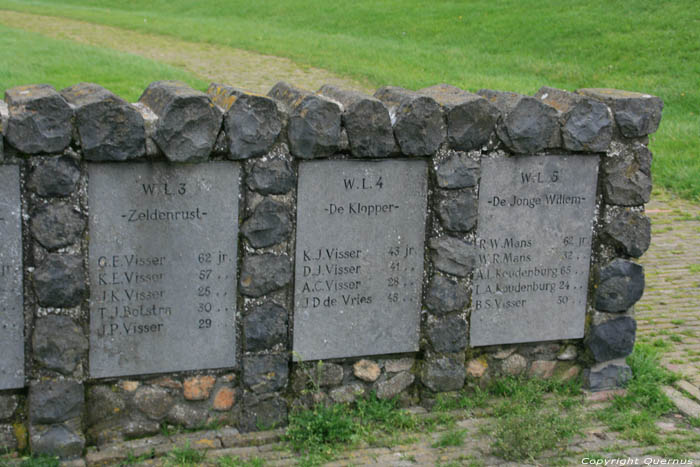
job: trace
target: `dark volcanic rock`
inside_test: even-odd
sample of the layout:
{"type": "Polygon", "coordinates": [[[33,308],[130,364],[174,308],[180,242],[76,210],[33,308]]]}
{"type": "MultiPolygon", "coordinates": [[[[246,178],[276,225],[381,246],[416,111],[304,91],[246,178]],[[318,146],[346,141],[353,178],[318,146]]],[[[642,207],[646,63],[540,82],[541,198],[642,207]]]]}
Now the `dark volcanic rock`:
{"type": "Polygon", "coordinates": [[[80,176],[80,169],[77,162],[72,158],[68,156],[46,158],[38,163],[29,176],[28,188],[43,197],[65,197],[70,195],[75,189],[80,176]]]}
{"type": "Polygon", "coordinates": [[[468,232],[476,226],[478,203],[476,198],[472,191],[464,191],[454,195],[448,195],[440,201],[437,211],[442,225],[446,230],[456,232],[468,232]]]}
{"type": "Polygon", "coordinates": [[[380,158],[388,156],[395,149],[395,141],[389,112],[382,102],[375,98],[358,92],[342,90],[332,85],[325,85],[318,90],[320,94],[341,103],[343,107],[342,122],[346,130],[352,155],[359,158],[370,157],[380,158]]]}
{"type": "Polygon", "coordinates": [[[547,148],[558,147],[561,141],[558,120],[558,113],[556,109],[543,103],[538,99],[533,97],[488,90],[481,90],[477,93],[483,96],[503,112],[497,124],[497,135],[512,152],[520,154],[527,154],[537,152],[547,148]]]}
{"type": "Polygon", "coordinates": [[[424,385],[435,392],[445,392],[458,390],[463,387],[466,377],[466,372],[462,354],[458,357],[446,355],[429,355],[423,363],[421,378],[424,385]]]}
{"type": "Polygon", "coordinates": [[[611,89],[590,88],[577,90],[577,92],[605,103],[610,107],[621,133],[626,137],[631,138],[645,136],[656,131],[661,119],[664,103],[659,97],[634,92],[611,89]]]}
{"type": "Polygon", "coordinates": [[[285,308],[273,302],[269,301],[255,307],[244,317],[243,326],[245,338],[245,347],[246,351],[259,351],[268,349],[278,344],[287,342],[287,332],[288,314],[285,308]]]}
{"type": "Polygon", "coordinates": [[[597,364],[590,368],[584,371],[584,386],[591,391],[594,392],[624,387],[627,382],[632,378],[632,369],[625,363],[624,358],[616,361],[597,364]]]}
{"type": "Polygon", "coordinates": [[[479,163],[463,154],[452,154],[442,160],[436,162],[435,174],[437,183],[440,188],[449,189],[456,189],[476,186],[479,179],[479,163]]]}
{"type": "Polygon", "coordinates": [[[599,325],[592,326],[586,339],[586,344],[597,362],[602,362],[625,357],[631,353],[634,346],[636,331],[636,321],[631,317],[627,316],[623,316],[605,322],[599,325]]]}
{"type": "Polygon", "coordinates": [[[81,456],[85,446],[85,439],[82,434],[76,433],[64,425],[54,425],[40,429],[32,427],[30,439],[32,453],[36,455],[58,456],[63,459],[74,458],[81,456]]]}
{"type": "Polygon", "coordinates": [[[286,240],[292,229],[292,225],[290,215],[289,208],[283,204],[273,200],[266,198],[257,205],[253,213],[243,224],[241,228],[241,232],[254,248],[268,247],[286,240]]]}
{"type": "Polygon", "coordinates": [[[299,158],[306,159],[330,156],[339,149],[341,134],[341,109],[339,105],[332,101],[321,96],[294,87],[284,82],[278,82],[267,95],[282,102],[287,108],[289,112],[289,121],[287,132],[291,153],[299,158]]]}
{"type": "Polygon", "coordinates": [[[427,336],[435,351],[445,353],[455,353],[463,351],[467,346],[467,340],[468,326],[466,321],[462,317],[454,315],[439,317],[427,325],[427,336]]]}
{"type": "Polygon", "coordinates": [[[271,159],[269,160],[258,160],[252,166],[246,180],[250,189],[264,195],[273,194],[286,194],[296,186],[296,177],[293,169],[289,161],[282,159],[271,159]]]}
{"type": "Polygon", "coordinates": [[[601,176],[603,180],[603,195],[606,202],[617,205],[626,206],[635,206],[644,204],[649,201],[652,187],[651,176],[651,166],[652,154],[647,148],[640,145],[618,147],[616,152],[603,158],[601,162],[601,176]]]}
{"type": "Polygon", "coordinates": [[[255,393],[263,393],[277,391],[286,387],[288,380],[288,359],[286,355],[255,355],[243,357],[243,383],[255,393]]]}
{"type": "Polygon", "coordinates": [[[221,128],[222,116],[220,111],[209,98],[206,94],[192,89],[185,84],[177,81],[157,81],[149,85],[138,101],[149,107],[158,117],[154,139],[160,149],[171,162],[193,162],[206,160],[212,151],[221,128]]]}
{"type": "Polygon", "coordinates": [[[79,305],[85,296],[87,291],[85,280],[85,272],[81,257],[72,255],[49,254],[33,273],[34,288],[41,306],[50,307],[73,307],[79,305]]]}
{"type": "Polygon", "coordinates": [[[463,285],[439,275],[435,275],[430,283],[426,296],[425,304],[431,312],[437,315],[443,315],[450,312],[459,311],[463,310],[467,305],[469,301],[469,296],[463,285]]]}
{"type": "Polygon", "coordinates": [[[463,240],[448,236],[430,239],[429,243],[429,247],[431,251],[431,257],[434,267],[443,272],[461,277],[465,277],[473,270],[475,262],[474,252],[474,248],[472,244],[463,240]]]}
{"type": "Polygon", "coordinates": [[[602,235],[605,240],[619,251],[626,255],[634,257],[641,257],[649,247],[651,238],[651,220],[641,213],[625,210],[608,222],[602,231],[602,235]]]}
{"type": "Polygon", "coordinates": [[[641,265],[619,258],[612,261],[600,270],[599,283],[595,295],[595,308],[601,311],[612,312],[621,312],[625,311],[631,307],[642,297],[645,284],[643,267],[641,265]]]}
{"type": "Polygon", "coordinates": [[[35,424],[50,424],[64,421],[81,416],[84,406],[84,390],[83,385],[75,381],[66,380],[60,381],[40,381],[30,386],[29,393],[29,417],[31,422],[35,424]]]}
{"type": "Polygon", "coordinates": [[[447,123],[447,140],[450,147],[457,150],[467,151],[480,148],[489,142],[490,135],[494,132],[499,112],[495,106],[479,95],[470,93],[459,88],[445,84],[441,84],[422,89],[418,93],[430,96],[443,107],[447,123]]]}
{"type": "Polygon", "coordinates": [[[224,126],[231,159],[245,159],[262,155],[268,152],[279,136],[286,118],[274,100],[264,96],[221,84],[213,83],[209,86],[207,93],[214,102],[224,110],[224,126]]]}
{"type": "Polygon", "coordinates": [[[12,88],[5,92],[5,97],[9,110],[9,119],[4,134],[6,141],[22,152],[27,154],[54,153],[62,151],[70,144],[72,136],[72,123],[73,111],[65,100],[51,85],[30,85],[12,88]]]}
{"type": "Polygon", "coordinates": [[[280,256],[268,253],[260,255],[251,255],[244,258],[241,270],[240,281],[240,290],[243,295],[254,297],[258,297],[278,289],[288,284],[292,278],[292,265],[289,257],[285,256],[280,256]]]}
{"type": "Polygon", "coordinates": [[[80,83],[60,91],[62,95],[73,106],[76,118],[76,124],[82,150],[86,159],[94,161],[120,161],[142,157],[145,153],[145,132],[144,121],[140,113],[127,102],[101,86],[90,83],[80,83]]]}
{"type": "Polygon", "coordinates": [[[374,97],[382,101],[388,108],[394,130],[395,137],[403,154],[411,156],[422,156],[434,154],[446,138],[446,126],[441,108],[433,98],[398,87],[383,87],[376,91],[374,97]]]}
{"type": "Polygon", "coordinates": [[[34,357],[43,367],[60,372],[65,375],[70,375],[75,369],[88,350],[88,342],[81,327],[70,318],[65,316],[49,315],[36,320],[35,327],[32,339],[33,343],[34,357]]]}
{"type": "Polygon", "coordinates": [[[608,149],[613,135],[613,128],[611,116],[607,106],[600,102],[582,95],[548,87],[542,87],[535,96],[546,104],[555,108],[561,113],[560,120],[563,147],[574,151],[603,152],[608,149]]]}
{"type": "Polygon", "coordinates": [[[86,218],[71,206],[64,203],[41,205],[34,213],[30,222],[30,229],[35,239],[43,246],[49,250],[54,250],[68,246],[78,241],[86,227],[86,218]]]}
{"type": "Polygon", "coordinates": [[[286,401],[276,394],[258,395],[251,393],[246,393],[243,398],[243,409],[239,421],[239,429],[244,432],[267,430],[287,425],[288,407],[286,401]]]}

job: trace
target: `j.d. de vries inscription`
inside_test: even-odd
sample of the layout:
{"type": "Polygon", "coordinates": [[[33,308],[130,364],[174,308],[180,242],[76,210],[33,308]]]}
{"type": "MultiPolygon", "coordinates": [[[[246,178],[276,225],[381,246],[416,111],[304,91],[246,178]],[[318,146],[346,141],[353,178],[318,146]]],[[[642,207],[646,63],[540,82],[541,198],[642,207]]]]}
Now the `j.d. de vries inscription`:
{"type": "Polygon", "coordinates": [[[295,286],[294,357],[309,360],[417,351],[418,338],[427,188],[427,165],[424,161],[321,161],[301,163],[299,174],[298,215],[295,286]]]}
{"type": "Polygon", "coordinates": [[[478,260],[472,292],[471,344],[475,346],[575,338],[583,337],[590,260],[592,229],[594,216],[598,160],[597,156],[539,156],[510,158],[485,158],[482,162],[476,251],[478,260]]]}
{"type": "Polygon", "coordinates": [[[236,268],[238,221],[239,167],[234,163],[218,162],[208,164],[181,166],[158,164],[95,164],[89,166],[90,232],[89,266],[91,286],[90,307],[90,372],[93,377],[102,377],[234,366],[235,358],[236,268]]]}

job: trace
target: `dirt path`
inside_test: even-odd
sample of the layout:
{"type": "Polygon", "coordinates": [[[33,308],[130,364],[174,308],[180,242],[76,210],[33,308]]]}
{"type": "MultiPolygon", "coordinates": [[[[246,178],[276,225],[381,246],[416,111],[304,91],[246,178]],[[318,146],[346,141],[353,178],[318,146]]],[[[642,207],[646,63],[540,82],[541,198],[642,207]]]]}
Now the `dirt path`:
{"type": "Polygon", "coordinates": [[[645,295],[636,307],[640,339],[647,339],[653,342],[661,338],[668,348],[662,360],[667,367],[682,374],[697,387],[700,387],[700,205],[672,198],[670,194],[656,189],[647,208],[647,215],[652,219],[652,245],[640,261],[645,266],[646,282],[645,295]]]}
{"type": "Polygon", "coordinates": [[[28,14],[4,10],[0,10],[0,23],[9,27],[18,28],[59,39],[65,39],[85,44],[107,48],[138,55],[183,69],[200,77],[204,80],[232,85],[257,92],[265,93],[277,82],[283,79],[300,87],[314,91],[324,84],[333,84],[343,88],[370,91],[369,85],[335,75],[328,71],[315,68],[303,68],[286,58],[258,54],[239,49],[210,44],[187,42],[168,36],[145,34],[118,28],[63,18],[28,14]]]}

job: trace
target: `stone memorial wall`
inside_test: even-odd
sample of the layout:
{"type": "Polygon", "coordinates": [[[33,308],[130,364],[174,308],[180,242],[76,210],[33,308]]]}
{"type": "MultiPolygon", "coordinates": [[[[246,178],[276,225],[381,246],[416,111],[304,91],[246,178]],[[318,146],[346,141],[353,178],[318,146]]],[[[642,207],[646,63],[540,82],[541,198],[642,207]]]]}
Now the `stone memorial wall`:
{"type": "Polygon", "coordinates": [[[155,82],[132,105],[98,85],[82,83],[60,91],[42,84],[8,89],[0,106],[0,352],[0,449],[23,449],[70,458],[119,440],[158,434],[165,423],[191,429],[226,424],[245,432],[285,424],[289,411],[328,401],[349,403],[361,397],[398,398],[402,405],[431,405],[437,394],[509,375],[582,380],[591,391],[620,387],[632,375],[625,361],[635,341],[634,305],[644,291],[644,269],[634,261],[650,246],[650,224],[643,211],[651,191],[649,136],[659,125],[663,103],[654,96],[608,89],[583,89],[573,92],[544,87],[534,96],[488,90],[472,93],[444,84],[416,91],[384,86],[371,96],[326,85],[315,93],[280,82],[266,96],[215,83],[204,94],[177,82],[155,82]]]}

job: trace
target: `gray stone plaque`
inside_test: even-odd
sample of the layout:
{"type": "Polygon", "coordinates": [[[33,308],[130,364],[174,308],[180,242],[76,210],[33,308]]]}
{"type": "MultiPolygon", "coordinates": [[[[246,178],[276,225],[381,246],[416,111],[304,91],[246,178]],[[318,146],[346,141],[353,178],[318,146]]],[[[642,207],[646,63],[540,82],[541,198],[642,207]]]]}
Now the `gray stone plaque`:
{"type": "Polygon", "coordinates": [[[534,157],[484,158],[482,164],[476,249],[477,267],[474,273],[470,341],[472,346],[543,341],[583,337],[586,306],[598,167],[598,156],[538,156],[534,157]]]}
{"type": "Polygon", "coordinates": [[[420,160],[393,160],[389,161],[321,161],[300,163],[299,175],[295,283],[294,347],[294,359],[313,360],[418,351],[427,192],[427,163],[420,160]]]}
{"type": "Polygon", "coordinates": [[[24,387],[24,331],[22,267],[21,210],[19,173],[19,166],[0,166],[0,240],[0,299],[0,376],[0,390],[24,387]]]}
{"type": "Polygon", "coordinates": [[[93,378],[227,367],[235,364],[235,329],[239,180],[239,168],[236,163],[216,162],[196,165],[174,165],[139,163],[89,164],[90,244],[89,248],[90,304],[90,373],[93,378]]]}

